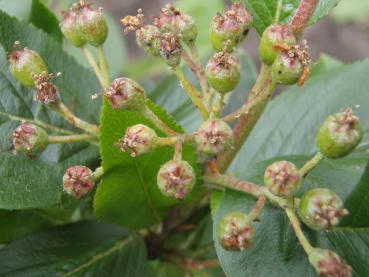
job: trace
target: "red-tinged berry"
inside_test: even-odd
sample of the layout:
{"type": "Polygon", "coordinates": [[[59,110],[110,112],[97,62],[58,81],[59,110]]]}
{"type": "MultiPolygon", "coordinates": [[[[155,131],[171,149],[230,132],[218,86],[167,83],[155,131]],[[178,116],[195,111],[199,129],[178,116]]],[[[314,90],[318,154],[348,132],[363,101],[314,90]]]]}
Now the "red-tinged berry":
{"type": "Polygon", "coordinates": [[[243,5],[239,3],[234,3],[229,10],[227,10],[223,15],[219,14],[214,17],[210,25],[210,39],[214,49],[217,51],[222,51],[225,46],[227,50],[230,51],[240,43],[247,35],[252,22],[252,18],[251,14],[247,11],[243,5]]]}
{"type": "Polygon", "coordinates": [[[181,200],[192,191],[196,181],[195,173],[193,169],[189,163],[185,161],[181,160],[171,160],[161,166],[157,176],[157,183],[159,188],[163,195],[170,197],[174,197],[177,199],[181,200]]]}
{"type": "Polygon", "coordinates": [[[127,16],[122,19],[121,22],[125,27],[124,33],[126,34],[131,31],[135,31],[136,35],[136,41],[139,46],[147,53],[152,56],[160,56],[161,34],[160,30],[156,26],[152,25],[144,25],[144,15],[139,8],[137,16],[127,16]]]}
{"type": "Polygon", "coordinates": [[[197,34],[197,28],[194,19],[189,15],[180,11],[171,4],[167,4],[161,11],[160,16],[157,17],[154,24],[164,33],[170,32],[181,36],[182,41],[187,44],[192,44],[196,40],[197,34]]]}
{"type": "Polygon", "coordinates": [[[233,132],[231,128],[228,124],[223,121],[219,119],[210,119],[205,121],[195,133],[194,135],[196,144],[197,144],[197,149],[201,152],[210,155],[215,155],[221,153],[233,146],[233,132]]]}
{"type": "Polygon", "coordinates": [[[291,197],[297,192],[300,187],[302,177],[297,167],[293,163],[286,161],[278,161],[268,166],[265,172],[264,177],[264,182],[267,188],[274,194],[278,196],[285,197],[291,197]]]}
{"type": "Polygon", "coordinates": [[[45,130],[35,125],[28,123],[23,123],[13,131],[12,136],[13,146],[15,153],[25,153],[31,155],[31,156],[43,151],[47,147],[48,143],[48,135],[45,130]]]}
{"type": "Polygon", "coordinates": [[[234,251],[242,251],[252,246],[255,236],[255,230],[248,218],[246,214],[239,212],[232,212],[223,217],[220,222],[218,228],[218,240],[221,245],[225,250],[234,251]]]}
{"type": "Polygon", "coordinates": [[[213,57],[211,57],[206,67],[206,76],[210,84],[214,89],[220,93],[226,93],[235,89],[239,83],[241,74],[241,66],[240,61],[237,57],[232,54],[231,54],[224,51],[216,53],[213,57]]]}
{"type": "Polygon", "coordinates": [[[292,45],[296,44],[296,39],[290,29],[289,25],[270,25],[263,33],[260,41],[259,48],[259,54],[261,59],[264,63],[268,65],[272,65],[278,55],[280,51],[274,47],[277,44],[281,44],[292,45]]]}
{"type": "Polygon", "coordinates": [[[107,99],[111,104],[114,109],[125,109],[131,111],[138,111],[142,110],[145,106],[146,98],[144,89],[136,82],[131,79],[122,77],[114,80],[111,85],[104,93],[107,99]]]}
{"type": "Polygon", "coordinates": [[[309,260],[317,272],[319,276],[334,277],[352,277],[352,270],[350,266],[346,262],[341,260],[339,256],[333,251],[319,248],[314,248],[309,254],[309,260]]]}
{"type": "Polygon", "coordinates": [[[162,58],[169,66],[173,68],[179,66],[181,61],[181,51],[182,49],[179,37],[173,33],[165,33],[161,36],[160,53],[162,58]]]}
{"type": "MultiPolygon", "coordinates": [[[[34,87],[34,80],[32,74],[38,75],[44,72],[48,72],[47,67],[44,61],[38,53],[29,49],[25,48],[22,50],[15,50],[11,52],[9,56],[10,70],[13,75],[22,85],[30,87],[34,87]]],[[[15,47],[17,47],[20,43],[16,42],[15,47]]]]}
{"type": "Polygon", "coordinates": [[[55,75],[53,74],[48,74],[47,72],[43,72],[39,75],[37,75],[33,74],[35,87],[36,91],[36,100],[45,105],[52,107],[57,105],[60,100],[60,96],[58,88],[51,82],[52,78],[53,78],[60,75],[59,73],[55,75]]]}
{"type": "Polygon", "coordinates": [[[286,85],[291,85],[297,83],[303,72],[303,65],[297,57],[293,56],[291,57],[288,52],[282,51],[277,57],[274,62],[272,68],[272,75],[274,80],[278,83],[286,85]]]}
{"type": "Polygon", "coordinates": [[[359,122],[359,118],[353,114],[353,110],[349,108],[344,111],[330,116],[325,120],[317,135],[317,144],[321,153],[326,157],[334,159],[343,157],[351,153],[355,148],[361,140],[363,135],[363,131],[361,126],[359,122]]]}
{"type": "Polygon", "coordinates": [[[86,41],[81,31],[80,32],[78,17],[79,16],[77,12],[71,11],[69,12],[63,12],[63,18],[60,24],[60,27],[63,34],[70,43],[79,48],[84,46],[86,43],[86,41]]]}
{"type": "Polygon", "coordinates": [[[63,190],[68,194],[78,199],[86,195],[93,190],[94,186],[95,180],[93,173],[88,167],[84,166],[72,166],[67,169],[63,177],[63,190]]]}
{"type": "Polygon", "coordinates": [[[80,1],[72,6],[72,11],[77,13],[77,21],[78,29],[82,36],[85,41],[90,44],[97,47],[103,44],[106,40],[108,33],[108,26],[105,18],[102,12],[102,8],[94,9],[91,4],[84,0],[80,0],[80,1]]]}
{"type": "Polygon", "coordinates": [[[127,129],[124,137],[118,141],[117,145],[122,151],[130,153],[131,156],[134,157],[151,152],[157,145],[158,137],[155,131],[149,127],[145,125],[141,124],[137,124],[132,126],[127,129]]]}
{"type": "Polygon", "coordinates": [[[327,189],[321,188],[317,188],[307,192],[303,194],[299,206],[299,213],[301,218],[304,223],[313,229],[318,230],[324,230],[329,229],[339,224],[342,217],[348,214],[347,210],[343,208],[343,203],[339,196],[333,192],[327,189]]]}

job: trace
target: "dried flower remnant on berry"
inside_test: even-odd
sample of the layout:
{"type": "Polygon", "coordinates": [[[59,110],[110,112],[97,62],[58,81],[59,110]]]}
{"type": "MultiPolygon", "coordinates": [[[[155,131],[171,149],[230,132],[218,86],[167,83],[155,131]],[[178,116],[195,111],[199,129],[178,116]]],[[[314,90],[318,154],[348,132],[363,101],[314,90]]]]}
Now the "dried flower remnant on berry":
{"type": "Polygon", "coordinates": [[[316,270],[319,276],[336,277],[352,277],[352,270],[350,266],[346,262],[341,260],[339,256],[334,252],[330,250],[322,249],[318,248],[314,248],[312,252],[309,255],[309,260],[316,270]]]}
{"type": "Polygon", "coordinates": [[[23,122],[15,129],[12,134],[13,147],[15,153],[26,153],[30,155],[33,155],[44,150],[48,144],[48,136],[45,130],[35,125],[28,123],[23,122]]]}
{"type": "Polygon", "coordinates": [[[94,186],[95,179],[92,171],[88,167],[84,166],[72,166],[67,169],[63,177],[63,190],[68,194],[78,199],[86,195],[93,190],[94,186]]]}
{"type": "Polygon", "coordinates": [[[136,82],[128,78],[123,77],[115,79],[112,83],[110,87],[103,93],[114,109],[124,109],[132,111],[139,111],[144,109],[146,101],[145,92],[143,88],[136,82]]]}
{"type": "Polygon", "coordinates": [[[290,197],[294,195],[300,187],[302,177],[297,167],[293,163],[286,161],[278,161],[268,166],[265,172],[264,177],[264,182],[268,189],[274,194],[283,197],[290,197]]]}
{"type": "Polygon", "coordinates": [[[220,222],[218,228],[218,240],[222,247],[227,250],[232,251],[242,251],[246,249],[251,247],[255,236],[255,230],[249,221],[247,215],[240,212],[233,212],[223,217],[220,222]]]}
{"type": "Polygon", "coordinates": [[[58,88],[51,82],[53,78],[58,77],[56,76],[61,76],[61,73],[57,73],[56,75],[52,74],[48,74],[47,72],[42,72],[40,75],[32,74],[34,81],[36,92],[36,100],[48,106],[52,106],[56,105],[60,101],[60,97],[58,88]]]}
{"type": "Polygon", "coordinates": [[[157,183],[159,188],[163,195],[170,197],[174,197],[179,200],[183,200],[192,190],[195,184],[196,180],[195,173],[193,169],[189,163],[185,161],[181,160],[171,160],[164,164],[160,169],[157,176],[157,183]]]}
{"type": "Polygon", "coordinates": [[[339,224],[342,217],[348,214],[348,210],[343,208],[343,203],[339,196],[333,192],[327,189],[320,188],[316,188],[307,192],[302,196],[299,206],[299,212],[300,216],[304,223],[313,229],[318,230],[322,230],[329,229],[339,224]]]}
{"type": "Polygon", "coordinates": [[[233,134],[232,130],[228,124],[221,120],[217,119],[210,119],[202,124],[199,129],[194,135],[197,146],[199,151],[211,155],[215,155],[221,153],[233,146],[233,134]]]}
{"type": "Polygon", "coordinates": [[[122,19],[121,22],[125,27],[124,32],[126,34],[133,31],[136,33],[136,42],[144,51],[150,55],[155,56],[160,56],[160,38],[161,34],[159,29],[153,25],[144,25],[145,16],[140,8],[136,16],[127,16],[122,19]]]}
{"type": "Polygon", "coordinates": [[[210,26],[210,37],[212,45],[215,50],[220,51],[226,46],[226,50],[230,51],[242,41],[247,35],[252,22],[252,18],[251,14],[247,11],[243,5],[239,3],[235,3],[223,14],[225,15],[220,14],[216,15],[213,19],[210,26]],[[226,44],[227,41],[230,41],[230,43],[226,44]]]}
{"type": "Polygon", "coordinates": [[[124,137],[118,141],[117,146],[124,152],[128,152],[133,157],[135,157],[147,153],[151,152],[157,145],[158,137],[155,131],[147,126],[142,124],[138,124],[130,127],[127,130],[124,137]]]}
{"type": "Polygon", "coordinates": [[[164,8],[162,8],[159,16],[155,18],[154,25],[164,32],[171,32],[175,34],[180,35],[184,43],[188,44],[192,44],[196,40],[197,34],[197,29],[193,18],[189,15],[179,10],[171,4],[167,4],[164,8]]]}
{"type": "Polygon", "coordinates": [[[161,37],[160,52],[161,56],[166,63],[171,67],[175,67],[179,65],[181,60],[181,49],[182,49],[179,37],[173,33],[164,33],[161,37]]]}
{"type": "Polygon", "coordinates": [[[361,140],[363,135],[363,130],[360,124],[358,117],[354,115],[352,110],[353,109],[349,108],[344,111],[330,116],[325,120],[317,135],[317,144],[321,153],[326,157],[334,159],[343,157],[351,153],[355,148],[361,140]]]}
{"type": "Polygon", "coordinates": [[[236,88],[240,80],[241,73],[241,67],[240,60],[236,56],[225,51],[221,51],[213,55],[210,59],[206,67],[205,73],[210,85],[217,91],[220,93],[226,93],[236,88]]]}

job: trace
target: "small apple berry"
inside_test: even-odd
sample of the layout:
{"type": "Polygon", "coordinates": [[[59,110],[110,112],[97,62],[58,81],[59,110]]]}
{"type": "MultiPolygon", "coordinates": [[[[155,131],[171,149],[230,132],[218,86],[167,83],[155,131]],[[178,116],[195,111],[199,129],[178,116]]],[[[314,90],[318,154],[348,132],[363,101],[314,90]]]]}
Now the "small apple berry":
{"type": "Polygon", "coordinates": [[[359,121],[358,117],[354,115],[352,109],[349,108],[344,111],[330,116],[325,120],[317,135],[316,141],[320,151],[323,155],[329,158],[335,159],[343,157],[351,153],[355,148],[361,140],[363,135],[363,131],[359,121]]]}
{"type": "Polygon", "coordinates": [[[181,58],[181,52],[182,48],[179,37],[173,33],[165,33],[161,35],[160,54],[162,58],[169,66],[173,68],[178,66],[179,64],[180,66],[181,58]]]}
{"type": "Polygon", "coordinates": [[[30,155],[34,155],[42,151],[47,147],[48,143],[48,135],[45,130],[33,124],[27,123],[21,123],[13,132],[12,134],[13,146],[15,153],[25,153],[30,155]]]}
{"type": "Polygon", "coordinates": [[[79,48],[83,47],[86,43],[86,41],[81,32],[78,23],[79,25],[78,18],[78,13],[73,11],[69,11],[71,12],[63,12],[63,18],[60,24],[60,27],[63,34],[70,43],[75,46],[79,48]]]}
{"type": "Polygon", "coordinates": [[[264,182],[267,188],[274,194],[278,196],[285,197],[290,197],[294,195],[298,190],[300,188],[302,177],[297,167],[293,163],[286,161],[277,161],[267,167],[264,176],[264,182]]]}
{"type": "Polygon", "coordinates": [[[125,109],[131,111],[138,111],[142,110],[145,106],[146,98],[144,89],[136,82],[131,79],[123,77],[121,77],[112,81],[111,86],[103,93],[114,109],[125,109]]]}
{"type": "Polygon", "coordinates": [[[141,124],[137,124],[127,128],[127,129],[124,137],[118,141],[117,146],[119,146],[121,150],[125,152],[129,152],[132,157],[134,157],[151,152],[157,145],[158,137],[155,131],[151,128],[145,125],[141,124]]]}
{"type": "MultiPolygon", "coordinates": [[[[44,61],[38,53],[34,51],[27,48],[22,49],[24,50],[15,50],[11,52],[9,56],[10,70],[13,76],[23,85],[29,87],[34,87],[34,80],[32,74],[38,75],[44,72],[48,72],[47,66],[44,61]]],[[[15,47],[19,46],[19,42],[15,42],[15,47]]]]}
{"type": "Polygon", "coordinates": [[[209,119],[202,124],[198,130],[194,133],[195,141],[200,152],[210,155],[215,155],[221,153],[233,146],[233,132],[230,126],[225,122],[219,119],[209,119]]]}
{"type": "Polygon", "coordinates": [[[68,194],[78,199],[86,195],[93,190],[94,186],[95,179],[92,171],[88,167],[84,166],[72,166],[67,169],[63,177],[63,190],[68,194]]]}
{"type": "Polygon", "coordinates": [[[157,183],[160,190],[164,195],[170,197],[174,197],[180,200],[184,199],[186,195],[191,192],[195,184],[196,180],[195,173],[192,167],[188,162],[181,160],[171,160],[161,166],[157,176],[157,183]]]}
{"type": "Polygon", "coordinates": [[[329,229],[339,224],[342,217],[348,214],[347,210],[343,208],[343,203],[339,196],[333,192],[327,189],[321,188],[316,188],[304,193],[300,201],[299,208],[299,214],[303,222],[307,225],[313,229],[318,230],[324,230],[329,229]]]}
{"type": "Polygon", "coordinates": [[[234,55],[223,51],[217,53],[212,57],[210,59],[206,67],[205,73],[210,85],[217,91],[223,94],[233,90],[236,88],[240,80],[241,73],[241,67],[240,60],[234,55]]]}
{"type": "Polygon", "coordinates": [[[319,248],[314,248],[309,254],[309,260],[319,275],[319,276],[334,277],[352,277],[352,270],[350,266],[346,262],[341,260],[339,256],[333,251],[319,248]]]}
{"type": "Polygon", "coordinates": [[[289,25],[270,25],[263,33],[260,41],[259,48],[259,55],[261,59],[264,63],[268,65],[272,65],[278,55],[280,51],[274,47],[277,44],[281,44],[292,45],[296,44],[296,39],[291,30],[290,29],[289,25]]]}
{"type": "Polygon", "coordinates": [[[255,230],[248,218],[246,214],[239,212],[232,212],[223,217],[220,222],[218,228],[218,240],[220,244],[225,250],[234,251],[242,251],[252,246],[255,236],[255,230]]]}
{"type": "Polygon", "coordinates": [[[286,85],[291,85],[297,83],[301,76],[303,72],[304,67],[298,58],[299,57],[289,55],[288,52],[282,51],[276,58],[272,66],[272,75],[274,80],[278,83],[286,85]]]}

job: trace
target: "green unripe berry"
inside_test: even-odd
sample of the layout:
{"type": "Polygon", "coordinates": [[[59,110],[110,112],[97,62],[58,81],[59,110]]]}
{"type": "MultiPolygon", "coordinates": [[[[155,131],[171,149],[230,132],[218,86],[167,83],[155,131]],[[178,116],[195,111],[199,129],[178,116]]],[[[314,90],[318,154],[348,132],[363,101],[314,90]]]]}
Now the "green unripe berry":
{"type": "Polygon", "coordinates": [[[187,44],[192,44],[196,40],[197,34],[197,28],[194,19],[189,15],[184,13],[177,9],[171,4],[167,4],[161,11],[160,16],[155,19],[155,24],[162,32],[167,33],[173,33],[180,36],[182,41],[187,44]]]}
{"type": "Polygon", "coordinates": [[[242,251],[252,246],[255,236],[255,229],[251,224],[246,214],[239,212],[232,212],[223,217],[220,222],[218,226],[218,240],[220,244],[225,250],[234,251],[242,251]]]}
{"type": "Polygon", "coordinates": [[[136,40],[138,45],[147,53],[152,56],[160,56],[161,34],[159,30],[156,26],[152,25],[146,25],[136,31],[136,40]]]}
{"type": "Polygon", "coordinates": [[[155,131],[151,128],[145,125],[141,124],[137,124],[127,128],[127,129],[124,137],[118,141],[117,146],[124,152],[128,152],[133,157],[134,157],[148,153],[152,151],[156,148],[158,139],[159,139],[155,131]]]}
{"type": "Polygon", "coordinates": [[[260,41],[259,48],[259,54],[261,59],[264,63],[268,65],[272,65],[278,55],[280,50],[273,48],[277,44],[282,44],[291,45],[296,44],[296,39],[290,29],[288,25],[270,25],[263,33],[260,41]]]}
{"type": "Polygon", "coordinates": [[[45,130],[35,125],[28,123],[23,123],[15,129],[12,134],[13,146],[15,153],[25,153],[30,155],[34,155],[43,151],[47,147],[48,143],[48,135],[45,130]]]}
{"type": "Polygon", "coordinates": [[[177,199],[181,200],[192,191],[196,181],[195,173],[192,167],[188,162],[181,160],[171,160],[164,164],[160,169],[157,176],[157,181],[158,187],[162,193],[164,195],[168,197],[174,197],[177,199]]]}
{"type": "Polygon", "coordinates": [[[47,66],[44,61],[38,53],[29,49],[25,48],[22,50],[17,50],[12,52],[9,56],[10,70],[12,74],[22,85],[30,87],[34,87],[34,81],[33,74],[38,75],[44,72],[48,72],[47,66]]]}
{"type": "Polygon", "coordinates": [[[285,197],[290,197],[294,195],[298,190],[300,188],[302,177],[297,167],[293,163],[286,161],[278,161],[268,166],[265,172],[264,177],[264,182],[267,188],[274,194],[278,196],[285,197]]]}
{"type": "Polygon", "coordinates": [[[277,57],[274,62],[272,66],[272,72],[273,80],[278,83],[286,85],[291,85],[297,83],[300,78],[303,72],[304,67],[298,58],[299,57],[293,56],[291,57],[286,51],[282,51],[277,57]]]}
{"type": "Polygon", "coordinates": [[[221,153],[233,146],[233,132],[231,128],[228,124],[223,121],[219,119],[210,119],[205,121],[195,133],[194,135],[198,150],[202,153],[210,155],[215,155],[221,153]]]}
{"type": "Polygon", "coordinates": [[[223,51],[218,53],[211,57],[206,67],[205,73],[209,83],[216,91],[223,94],[231,91],[235,89],[239,83],[241,74],[241,66],[240,62],[238,58],[232,54],[223,51]]]}
{"type": "Polygon", "coordinates": [[[351,153],[355,148],[361,140],[363,135],[363,131],[361,126],[359,122],[359,118],[353,115],[352,109],[347,109],[343,112],[339,113],[329,116],[324,122],[317,135],[317,144],[321,153],[326,157],[334,159],[343,157],[351,153]]]}
{"type": "Polygon", "coordinates": [[[73,11],[69,11],[71,12],[65,12],[63,15],[63,19],[60,24],[61,30],[63,34],[70,43],[75,46],[79,48],[83,47],[86,43],[86,41],[81,32],[79,26],[78,18],[78,14],[73,11]]]}
{"type": "Polygon", "coordinates": [[[321,188],[317,188],[307,192],[303,194],[299,206],[299,214],[303,222],[311,228],[315,230],[324,230],[329,229],[339,224],[342,217],[348,214],[347,210],[343,208],[343,203],[339,196],[333,192],[327,189],[321,188]]]}
{"type": "Polygon", "coordinates": [[[176,35],[172,33],[165,33],[161,36],[160,53],[160,54],[162,58],[170,67],[174,68],[180,65],[181,59],[181,51],[182,49],[180,41],[177,35],[176,35]]]}
{"type": "Polygon", "coordinates": [[[219,14],[215,16],[210,24],[210,40],[213,46],[216,51],[221,51],[225,49],[228,51],[232,51],[234,47],[235,47],[246,38],[247,35],[252,22],[252,17],[250,13],[246,10],[242,4],[238,3],[234,3],[229,10],[228,10],[222,15],[219,14]]]}
{"type": "Polygon", "coordinates": [[[116,79],[112,82],[110,87],[106,90],[104,94],[114,109],[125,109],[131,111],[140,111],[145,108],[146,98],[144,88],[142,87],[136,82],[131,79],[122,77],[116,79]]]}
{"type": "Polygon", "coordinates": [[[77,22],[78,28],[84,40],[88,43],[96,47],[102,45],[106,40],[108,33],[108,28],[106,20],[102,13],[102,8],[97,9],[93,9],[91,4],[82,0],[73,6],[72,10],[78,14],[77,18],[77,22]]]}
{"type": "Polygon", "coordinates": [[[341,260],[339,256],[333,251],[319,248],[314,248],[309,254],[309,260],[317,272],[319,276],[334,277],[352,277],[352,270],[350,266],[346,262],[341,260]]]}

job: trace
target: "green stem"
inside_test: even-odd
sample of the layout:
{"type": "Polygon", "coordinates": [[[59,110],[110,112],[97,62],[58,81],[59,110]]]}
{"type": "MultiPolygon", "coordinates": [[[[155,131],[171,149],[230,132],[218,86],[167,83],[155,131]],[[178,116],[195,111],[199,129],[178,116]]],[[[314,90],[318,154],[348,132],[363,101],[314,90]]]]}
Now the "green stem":
{"type": "Polygon", "coordinates": [[[48,130],[53,131],[64,134],[72,135],[75,134],[71,131],[58,127],[48,124],[36,119],[32,119],[21,117],[15,115],[0,111],[0,115],[6,116],[7,117],[12,120],[17,121],[23,121],[31,123],[48,130]]]}
{"type": "Polygon", "coordinates": [[[110,85],[109,67],[107,59],[103,46],[100,46],[97,48],[100,65],[102,76],[103,74],[104,84],[104,88],[108,88],[110,85]]]}
{"type": "Polygon", "coordinates": [[[294,210],[295,209],[288,207],[290,208],[286,208],[285,211],[287,215],[297,237],[305,252],[309,255],[313,249],[313,248],[305,236],[301,228],[301,226],[298,218],[294,210]]]}
{"type": "Polygon", "coordinates": [[[105,88],[105,80],[101,72],[100,71],[99,67],[94,58],[92,54],[87,48],[86,46],[82,48],[82,50],[86,58],[94,72],[97,77],[99,81],[101,86],[104,88],[105,88]]]}
{"type": "Polygon", "coordinates": [[[72,125],[89,133],[95,136],[99,135],[99,127],[96,125],[86,122],[79,118],[71,112],[67,106],[66,106],[61,102],[57,105],[56,111],[63,117],[72,125]]]}
{"type": "Polygon", "coordinates": [[[274,23],[277,24],[279,23],[281,11],[282,9],[283,0],[278,0],[278,2],[275,16],[274,23]]]}
{"type": "Polygon", "coordinates": [[[142,112],[145,117],[149,120],[160,130],[161,130],[169,136],[177,136],[178,134],[177,132],[173,130],[165,123],[158,117],[157,118],[156,114],[151,111],[147,106],[145,106],[142,112]]]}
{"type": "Polygon", "coordinates": [[[97,180],[101,178],[104,172],[103,171],[103,167],[101,166],[97,168],[96,168],[94,172],[93,173],[94,179],[97,180]]]}
{"type": "Polygon", "coordinates": [[[72,143],[83,141],[96,142],[96,137],[89,134],[75,134],[77,135],[61,136],[49,136],[48,139],[49,143],[52,144],[72,143]]]}
{"type": "Polygon", "coordinates": [[[192,55],[193,59],[197,69],[198,80],[199,80],[201,88],[203,92],[204,93],[208,93],[208,87],[207,80],[205,75],[205,71],[202,65],[200,55],[198,49],[195,44],[196,43],[193,43],[189,45],[190,51],[192,55]]]}
{"type": "Polygon", "coordinates": [[[180,138],[177,136],[172,136],[170,137],[160,137],[157,143],[157,145],[161,147],[166,146],[174,146],[180,138]]]}
{"type": "Polygon", "coordinates": [[[187,92],[195,106],[196,106],[202,115],[203,119],[207,119],[209,116],[209,114],[206,107],[203,102],[203,98],[198,90],[188,81],[181,68],[177,66],[174,70],[177,76],[185,91],[187,92]]]}
{"type": "Polygon", "coordinates": [[[298,171],[300,172],[301,176],[305,176],[325,157],[319,151],[314,157],[305,163],[305,165],[298,171]]]}
{"type": "Polygon", "coordinates": [[[221,172],[225,172],[251,132],[265,109],[276,87],[276,83],[272,80],[271,69],[270,67],[263,65],[257,81],[254,86],[244,107],[243,107],[237,112],[232,114],[232,116],[226,116],[227,119],[235,117],[241,118],[234,128],[234,147],[222,155],[218,159],[218,167],[221,172]]]}

